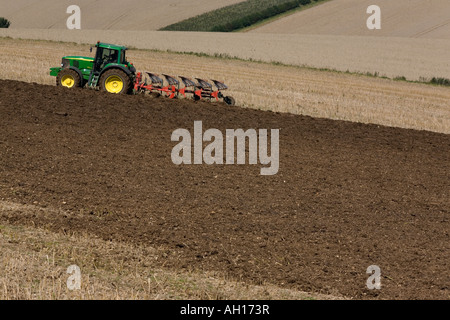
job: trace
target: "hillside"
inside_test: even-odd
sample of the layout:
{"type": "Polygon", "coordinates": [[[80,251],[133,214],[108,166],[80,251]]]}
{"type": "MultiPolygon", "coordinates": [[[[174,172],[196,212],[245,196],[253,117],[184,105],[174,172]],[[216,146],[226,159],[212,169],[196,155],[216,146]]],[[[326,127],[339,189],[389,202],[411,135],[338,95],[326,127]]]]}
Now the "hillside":
{"type": "Polygon", "coordinates": [[[81,9],[82,29],[117,30],[156,30],[167,25],[231,4],[236,3],[243,0],[229,0],[225,1],[215,0],[154,0],[150,1],[142,0],[99,0],[95,1],[85,0],[74,1],[70,0],[0,0],[0,14],[12,22],[11,28],[58,29],[65,29],[67,19],[70,15],[66,13],[68,6],[75,4],[79,5],[81,9]]]}
{"type": "Polygon", "coordinates": [[[374,4],[372,0],[333,0],[307,10],[298,12],[294,14],[261,26],[250,31],[257,33],[317,34],[324,35],[371,36],[425,38],[437,38],[450,39],[450,0],[398,0],[394,1],[386,0],[377,0],[376,4],[381,8],[382,30],[369,30],[366,26],[366,21],[369,16],[366,12],[368,6],[374,4]]]}

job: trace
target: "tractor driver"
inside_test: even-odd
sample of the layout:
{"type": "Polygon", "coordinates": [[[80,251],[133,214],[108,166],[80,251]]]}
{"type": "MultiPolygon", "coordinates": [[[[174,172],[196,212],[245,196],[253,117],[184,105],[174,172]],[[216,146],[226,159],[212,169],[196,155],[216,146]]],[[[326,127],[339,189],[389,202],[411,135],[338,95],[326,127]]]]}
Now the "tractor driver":
{"type": "Polygon", "coordinates": [[[118,55],[118,51],[114,50],[111,50],[108,56],[104,51],[102,59],[98,62],[98,69],[101,70],[107,65],[111,63],[117,63],[118,55]]]}
{"type": "Polygon", "coordinates": [[[118,61],[118,52],[117,50],[113,50],[111,54],[108,59],[107,64],[110,63],[117,63],[118,61]]]}

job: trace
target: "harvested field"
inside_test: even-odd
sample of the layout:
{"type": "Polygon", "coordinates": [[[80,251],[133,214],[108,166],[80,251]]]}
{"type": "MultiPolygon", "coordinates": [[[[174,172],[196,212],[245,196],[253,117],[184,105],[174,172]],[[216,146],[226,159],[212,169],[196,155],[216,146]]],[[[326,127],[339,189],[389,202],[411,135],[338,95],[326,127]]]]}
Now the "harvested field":
{"type": "Polygon", "coordinates": [[[88,90],[69,90],[42,85],[0,80],[0,200],[33,205],[53,210],[13,212],[1,210],[0,223],[33,226],[68,234],[89,234],[102,239],[165,249],[164,267],[174,271],[221,272],[232,279],[251,284],[273,284],[282,288],[325,293],[352,298],[387,299],[448,299],[450,295],[448,267],[449,262],[450,135],[268,112],[203,102],[172,101],[141,96],[114,96],[88,90]],[[273,177],[259,176],[259,166],[242,165],[230,166],[207,165],[175,166],[171,161],[171,133],[178,128],[192,129],[194,120],[202,120],[205,128],[280,128],[280,172],[273,177]],[[371,265],[381,266],[383,289],[371,291],[366,288],[366,268],[371,265]]]}
{"type": "Polygon", "coordinates": [[[256,33],[297,34],[355,36],[402,37],[419,38],[450,39],[450,0],[398,0],[394,1],[388,0],[379,0],[375,1],[367,0],[333,0],[308,10],[298,12],[255,28],[249,31],[256,33]],[[367,8],[375,3],[381,10],[381,30],[369,30],[366,25],[366,21],[370,15],[366,13],[367,8]]]}
{"type": "Polygon", "coordinates": [[[437,77],[450,78],[450,61],[447,56],[450,51],[450,39],[420,39],[373,37],[280,34],[228,33],[171,32],[153,31],[144,32],[134,31],[110,31],[30,30],[2,29],[0,33],[0,37],[6,37],[41,40],[47,40],[94,44],[100,39],[104,42],[121,44],[140,49],[154,49],[166,51],[205,53],[211,55],[234,57],[293,65],[344,71],[376,74],[392,78],[403,76],[410,80],[418,80],[422,77],[426,78],[437,77]]]}
{"type": "Polygon", "coordinates": [[[154,0],[150,1],[144,0],[79,0],[75,2],[71,0],[0,0],[1,15],[12,22],[11,29],[67,29],[66,22],[70,15],[66,13],[68,6],[76,4],[81,8],[81,29],[112,30],[157,30],[162,27],[224,6],[242,1],[243,0],[227,0],[226,2],[217,0],[154,0]]]}
{"type": "MultiPolygon", "coordinates": [[[[343,120],[450,133],[450,92],[449,88],[369,77],[299,68],[233,60],[137,50],[129,50],[128,56],[138,69],[160,73],[221,79],[230,86],[230,94],[236,98],[240,106],[343,120]]],[[[9,58],[0,61],[0,78],[54,85],[56,79],[48,75],[50,67],[58,66],[62,56],[70,54],[89,55],[89,46],[41,41],[32,41],[5,39],[0,39],[0,50],[9,58]]]]}

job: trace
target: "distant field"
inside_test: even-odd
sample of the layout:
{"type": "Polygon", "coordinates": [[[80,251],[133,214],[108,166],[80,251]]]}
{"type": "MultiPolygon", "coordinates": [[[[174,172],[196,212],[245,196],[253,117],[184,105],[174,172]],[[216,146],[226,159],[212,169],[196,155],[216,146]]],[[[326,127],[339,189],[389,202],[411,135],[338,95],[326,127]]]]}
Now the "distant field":
{"type": "Polygon", "coordinates": [[[248,27],[256,23],[269,18],[295,9],[301,6],[322,2],[324,0],[248,0],[239,3],[230,5],[170,25],[161,29],[169,31],[201,31],[224,32],[229,32],[248,27]]]}
{"type": "Polygon", "coordinates": [[[118,30],[155,30],[168,25],[227,5],[236,3],[243,0],[229,0],[225,1],[215,0],[154,0],[150,1],[144,0],[80,0],[76,1],[70,0],[0,0],[0,15],[6,18],[12,22],[11,28],[66,29],[66,22],[69,15],[65,12],[68,6],[75,4],[81,7],[81,29],[118,30]]]}
{"type": "MultiPolygon", "coordinates": [[[[147,71],[222,80],[231,88],[229,94],[235,97],[238,105],[245,107],[351,121],[450,133],[450,89],[446,87],[412,83],[342,73],[321,71],[302,68],[217,58],[157,52],[145,50],[129,50],[128,57],[140,71],[147,71]]],[[[59,65],[62,56],[70,54],[89,55],[89,46],[41,41],[17,40],[0,38],[0,50],[8,59],[0,60],[0,78],[19,80],[44,84],[55,84],[55,78],[49,76],[49,68],[59,65]]]]}
{"type": "Polygon", "coordinates": [[[391,78],[404,77],[409,80],[418,80],[422,77],[429,78],[435,77],[450,78],[450,59],[448,59],[450,50],[450,40],[432,39],[417,39],[382,37],[336,36],[315,35],[234,33],[187,32],[136,31],[44,30],[28,30],[0,29],[0,36],[8,36],[13,38],[38,39],[94,44],[98,41],[117,43],[141,49],[154,49],[166,51],[205,53],[211,55],[218,55],[294,65],[354,72],[377,74],[391,78]]]}
{"type": "Polygon", "coordinates": [[[258,33],[316,34],[323,35],[368,36],[395,37],[428,38],[436,38],[450,39],[450,0],[379,0],[375,1],[369,0],[333,0],[305,11],[301,11],[251,30],[251,32],[258,33]],[[366,12],[367,6],[377,4],[381,9],[381,30],[369,30],[366,26],[366,21],[369,16],[366,12]]]}

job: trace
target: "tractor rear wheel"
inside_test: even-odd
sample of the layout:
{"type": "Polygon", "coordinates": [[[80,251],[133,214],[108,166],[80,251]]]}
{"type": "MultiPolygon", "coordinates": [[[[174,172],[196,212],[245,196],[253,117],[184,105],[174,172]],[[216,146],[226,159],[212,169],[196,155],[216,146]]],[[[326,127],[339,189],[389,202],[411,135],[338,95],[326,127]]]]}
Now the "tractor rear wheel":
{"type": "Polygon", "coordinates": [[[131,88],[131,81],[129,76],[123,71],[119,69],[112,69],[105,72],[101,77],[100,82],[100,86],[101,90],[111,93],[118,94],[126,94],[130,92],[131,88]]]}
{"type": "Polygon", "coordinates": [[[56,85],[58,86],[62,86],[71,89],[79,87],[81,87],[82,82],[80,77],[78,73],[74,70],[70,69],[64,69],[59,72],[59,73],[56,79],[56,85]]]}

